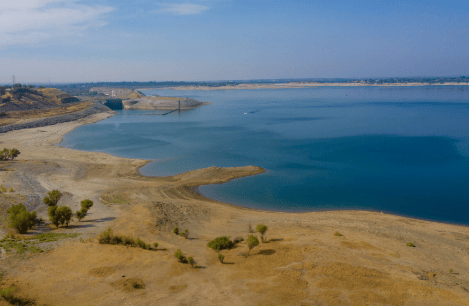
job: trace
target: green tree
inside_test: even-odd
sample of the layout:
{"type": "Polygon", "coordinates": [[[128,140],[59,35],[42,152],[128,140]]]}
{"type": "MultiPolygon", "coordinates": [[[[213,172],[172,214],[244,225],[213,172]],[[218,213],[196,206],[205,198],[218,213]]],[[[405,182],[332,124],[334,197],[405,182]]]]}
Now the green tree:
{"type": "Polygon", "coordinates": [[[221,263],[223,264],[225,256],[222,254],[218,254],[218,258],[221,263]]]}
{"type": "Polygon", "coordinates": [[[9,218],[8,222],[10,227],[17,229],[19,233],[24,234],[30,229],[32,229],[36,222],[36,212],[28,212],[23,204],[19,204],[17,205],[12,205],[7,211],[9,218]]]}
{"type": "Polygon", "coordinates": [[[89,209],[93,206],[93,202],[91,200],[87,199],[82,201],[81,202],[81,210],[77,211],[76,211],[75,215],[80,222],[85,216],[86,216],[89,209]]]}
{"type": "Polygon", "coordinates": [[[179,230],[178,227],[176,227],[173,229],[173,233],[177,235],[179,234],[179,230]]]}
{"type": "Polygon", "coordinates": [[[264,244],[264,235],[265,233],[268,229],[268,227],[262,224],[258,224],[256,229],[261,235],[261,240],[264,244]]]}
{"type": "Polygon", "coordinates": [[[70,208],[66,206],[50,206],[48,210],[49,219],[57,228],[60,225],[68,227],[70,221],[72,216],[72,212],[70,208]]]}
{"type": "Polygon", "coordinates": [[[10,150],[9,150],[6,148],[5,148],[1,151],[0,152],[0,160],[8,160],[9,158],[10,150]]]}
{"type": "Polygon", "coordinates": [[[247,240],[247,244],[249,249],[247,255],[248,257],[252,248],[253,248],[259,245],[259,242],[256,236],[252,235],[250,235],[247,240]]]}
{"type": "Polygon", "coordinates": [[[48,192],[46,197],[43,199],[43,203],[49,206],[49,207],[54,206],[56,206],[59,200],[62,196],[62,194],[60,191],[56,190],[51,190],[53,191],[48,192]]]}
{"type": "Polygon", "coordinates": [[[93,202],[91,200],[87,199],[86,199],[82,201],[81,202],[81,207],[87,210],[88,210],[93,206],[93,202]]]}
{"type": "Polygon", "coordinates": [[[20,151],[18,149],[14,148],[10,150],[9,158],[12,160],[14,160],[20,153],[20,151]]]}

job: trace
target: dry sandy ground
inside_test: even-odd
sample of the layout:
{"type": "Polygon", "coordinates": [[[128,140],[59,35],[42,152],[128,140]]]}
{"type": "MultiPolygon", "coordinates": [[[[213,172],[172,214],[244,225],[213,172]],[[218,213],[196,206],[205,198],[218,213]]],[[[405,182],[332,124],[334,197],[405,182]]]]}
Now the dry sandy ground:
{"type": "Polygon", "coordinates": [[[451,82],[440,84],[416,83],[389,83],[377,84],[355,83],[329,83],[307,82],[288,82],[290,83],[268,84],[243,84],[222,86],[218,87],[202,86],[185,86],[169,87],[169,89],[180,90],[220,90],[243,89],[271,89],[292,88],[296,88],[332,86],[334,87],[341,86],[355,87],[358,86],[420,86],[443,85],[447,86],[464,85],[469,85],[469,83],[449,83],[451,82]]]}
{"type": "MultiPolygon", "coordinates": [[[[374,212],[358,211],[339,211],[292,214],[244,209],[206,199],[192,192],[193,188],[202,184],[226,182],[234,178],[260,173],[264,170],[258,167],[228,168],[207,168],[169,177],[150,178],[139,176],[138,169],[148,161],[118,158],[106,154],[76,151],[56,146],[64,134],[80,125],[103,119],[111,114],[98,114],[79,121],[35,129],[15,131],[0,135],[0,147],[16,147],[22,152],[18,160],[0,165],[14,171],[0,171],[0,182],[5,186],[14,188],[21,197],[36,193],[42,198],[47,190],[58,189],[67,193],[58,205],[69,205],[75,212],[81,199],[90,198],[95,204],[82,222],[72,222],[70,228],[55,229],[47,224],[38,229],[51,232],[82,233],[79,237],[55,243],[52,250],[23,257],[5,255],[0,261],[1,289],[13,285],[16,296],[35,302],[28,305],[87,305],[469,305],[469,228],[406,218],[374,212]],[[261,223],[268,225],[266,242],[253,249],[248,258],[245,241],[233,249],[220,251],[226,256],[224,265],[217,260],[217,252],[207,247],[207,241],[222,235],[247,238],[250,224],[254,227],[261,223]],[[158,250],[146,250],[118,245],[100,245],[96,237],[109,226],[116,233],[140,238],[148,243],[159,242],[158,250]],[[178,262],[173,255],[178,248],[186,255],[194,257],[196,264],[194,268],[178,262]],[[189,240],[173,235],[172,228],[189,229],[189,240]],[[417,247],[405,246],[412,241],[417,247]],[[343,236],[334,236],[338,230],[343,236]]],[[[45,207],[38,205],[39,215],[46,219],[45,207]]],[[[6,301],[0,300],[0,305],[8,305],[6,301]]]]}

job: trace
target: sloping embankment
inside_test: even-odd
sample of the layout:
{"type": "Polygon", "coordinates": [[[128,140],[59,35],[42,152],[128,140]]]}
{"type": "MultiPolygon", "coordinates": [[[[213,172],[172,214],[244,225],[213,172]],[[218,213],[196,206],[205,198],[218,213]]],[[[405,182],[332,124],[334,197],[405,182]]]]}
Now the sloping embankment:
{"type": "Polygon", "coordinates": [[[78,120],[94,114],[111,111],[108,107],[99,102],[94,102],[93,106],[85,110],[76,113],[53,117],[25,123],[21,124],[12,125],[4,126],[0,127],[0,133],[5,133],[10,131],[17,130],[32,128],[42,127],[67,122],[78,120]]]}

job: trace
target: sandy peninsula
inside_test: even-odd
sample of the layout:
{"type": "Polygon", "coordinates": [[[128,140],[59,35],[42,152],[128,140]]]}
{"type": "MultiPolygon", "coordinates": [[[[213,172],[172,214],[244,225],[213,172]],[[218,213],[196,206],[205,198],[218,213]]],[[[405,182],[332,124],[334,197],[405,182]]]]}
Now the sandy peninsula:
{"type": "Polygon", "coordinates": [[[179,90],[223,90],[246,89],[271,89],[294,88],[326,87],[356,87],[371,86],[376,87],[381,86],[388,87],[405,86],[405,87],[414,86],[468,86],[469,83],[461,83],[451,82],[435,84],[431,83],[416,82],[410,83],[392,83],[374,84],[370,84],[362,82],[346,83],[332,83],[310,82],[290,82],[288,83],[282,83],[274,84],[270,83],[264,84],[250,84],[252,83],[243,84],[220,86],[186,86],[168,87],[168,89],[179,90]]]}
{"type": "MultiPolygon", "coordinates": [[[[2,251],[0,255],[0,288],[14,288],[15,296],[34,305],[426,305],[469,305],[469,227],[418,220],[376,212],[358,211],[331,211],[304,213],[282,213],[244,209],[205,198],[192,191],[199,185],[226,182],[235,178],[262,173],[264,169],[254,166],[238,168],[206,168],[169,177],[143,177],[137,170],[149,161],[115,157],[107,154],[72,150],[58,146],[64,135],[79,126],[107,118],[113,113],[101,113],[79,120],[46,127],[21,130],[0,134],[0,146],[19,149],[22,153],[16,161],[1,162],[0,180],[3,185],[16,191],[1,194],[3,206],[16,202],[22,202],[35,209],[46,222],[26,235],[30,237],[39,232],[60,233],[76,233],[80,236],[41,245],[43,253],[16,255],[2,251]],[[67,228],[55,228],[49,224],[45,206],[40,200],[51,189],[58,189],[66,193],[58,205],[69,205],[75,212],[79,207],[79,201],[89,197],[95,204],[82,222],[75,221],[67,228]],[[217,260],[218,253],[207,247],[207,242],[218,236],[248,237],[250,229],[261,223],[267,225],[266,242],[253,249],[248,258],[245,240],[230,250],[219,251],[225,256],[224,265],[217,260]],[[116,245],[99,244],[96,237],[109,227],[116,233],[139,238],[149,243],[159,242],[158,250],[154,251],[116,245]],[[178,262],[174,255],[177,249],[196,260],[195,267],[178,262]],[[189,230],[189,240],[172,233],[175,226],[189,230]],[[406,246],[410,241],[415,247],[406,246]]],[[[9,231],[3,226],[0,237],[9,231]]],[[[1,298],[0,305],[11,305],[1,298]]]]}

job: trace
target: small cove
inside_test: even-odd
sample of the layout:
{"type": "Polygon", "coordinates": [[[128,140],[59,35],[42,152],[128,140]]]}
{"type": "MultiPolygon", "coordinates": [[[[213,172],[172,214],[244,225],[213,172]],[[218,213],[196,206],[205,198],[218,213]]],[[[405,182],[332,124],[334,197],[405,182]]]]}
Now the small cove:
{"type": "Polygon", "coordinates": [[[469,95],[469,89],[465,87],[428,86],[424,87],[359,87],[285,89],[204,91],[147,90],[145,94],[188,97],[213,103],[193,110],[164,116],[150,116],[144,111],[119,111],[118,115],[97,123],[83,126],[66,135],[61,145],[73,149],[106,152],[118,156],[156,160],[141,169],[142,174],[164,176],[211,166],[227,167],[253,165],[260,166],[268,170],[265,174],[239,179],[220,185],[200,186],[199,191],[205,196],[244,207],[276,211],[305,211],[351,209],[372,210],[425,219],[469,225],[469,95]]]}

